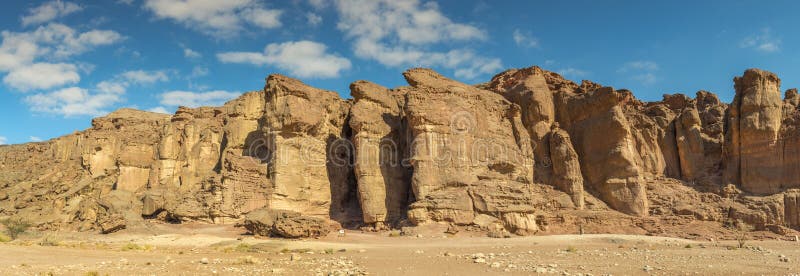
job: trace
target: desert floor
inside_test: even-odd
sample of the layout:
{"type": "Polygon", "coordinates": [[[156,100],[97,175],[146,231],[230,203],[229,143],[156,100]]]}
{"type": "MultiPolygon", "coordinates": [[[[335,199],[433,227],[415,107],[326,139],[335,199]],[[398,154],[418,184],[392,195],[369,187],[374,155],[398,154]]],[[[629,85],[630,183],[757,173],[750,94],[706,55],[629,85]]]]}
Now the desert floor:
{"type": "Polygon", "coordinates": [[[322,239],[293,240],[256,238],[242,234],[242,230],[228,226],[186,225],[157,225],[145,232],[124,231],[108,235],[77,233],[29,233],[16,241],[0,244],[0,275],[234,275],[249,274],[322,275],[532,275],[540,274],[573,275],[800,275],[800,243],[787,241],[747,241],[745,248],[738,248],[737,241],[701,241],[649,236],[610,235],[568,235],[517,237],[504,239],[484,238],[475,233],[463,232],[453,235],[444,235],[438,227],[422,228],[412,236],[396,236],[396,232],[370,233],[352,231],[341,237],[336,232],[322,239]]]}

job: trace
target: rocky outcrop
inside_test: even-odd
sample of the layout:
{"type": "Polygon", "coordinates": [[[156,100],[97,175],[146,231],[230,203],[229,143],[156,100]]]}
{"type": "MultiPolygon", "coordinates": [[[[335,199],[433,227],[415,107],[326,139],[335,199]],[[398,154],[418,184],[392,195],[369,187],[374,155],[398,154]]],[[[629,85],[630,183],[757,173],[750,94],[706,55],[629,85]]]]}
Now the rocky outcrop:
{"type": "Polygon", "coordinates": [[[728,128],[726,134],[727,151],[726,170],[726,179],[739,186],[745,191],[764,194],[778,193],[781,185],[782,168],[776,164],[778,134],[780,129],[782,110],[780,95],[780,80],[772,73],[755,69],[750,69],[742,76],[734,79],[736,94],[730,109],[728,119],[728,128]]]}
{"type": "Polygon", "coordinates": [[[266,153],[267,173],[272,189],[269,199],[271,208],[297,211],[304,214],[321,217],[340,217],[345,216],[349,191],[352,186],[352,150],[348,138],[346,121],[350,103],[341,99],[337,93],[318,89],[308,86],[297,80],[279,75],[272,75],[267,78],[265,90],[266,113],[264,117],[263,135],[266,153]]]}
{"type": "Polygon", "coordinates": [[[580,162],[577,154],[573,148],[572,143],[567,132],[558,128],[557,122],[553,126],[549,136],[550,144],[550,153],[552,157],[552,163],[554,179],[553,182],[556,187],[570,195],[571,198],[577,209],[584,209],[584,192],[583,177],[581,173],[580,162]]]}
{"type": "MultiPolygon", "coordinates": [[[[519,107],[495,93],[470,86],[448,79],[428,69],[412,69],[403,73],[411,87],[401,89],[405,95],[405,112],[410,137],[409,160],[413,170],[411,186],[416,201],[410,205],[409,217],[413,222],[420,223],[431,220],[452,222],[458,224],[471,224],[476,214],[492,214],[500,218],[510,213],[527,214],[533,213],[534,209],[528,204],[531,196],[528,188],[533,182],[533,161],[530,140],[521,121],[519,107]]],[[[525,228],[516,220],[506,220],[510,228],[525,228]]]]}
{"type": "Polygon", "coordinates": [[[250,233],[258,236],[269,237],[298,238],[321,237],[327,235],[330,231],[330,227],[325,219],[304,216],[299,213],[291,211],[267,209],[258,209],[249,213],[245,218],[243,225],[250,233]]]}
{"type": "Polygon", "coordinates": [[[351,92],[355,102],[351,110],[349,124],[353,132],[352,141],[355,151],[355,173],[358,183],[358,195],[365,223],[372,224],[378,229],[383,228],[386,222],[395,222],[405,216],[409,202],[410,182],[410,171],[403,163],[407,139],[404,124],[402,110],[403,95],[397,92],[366,81],[357,81],[350,86],[351,92]]]}
{"type": "Polygon", "coordinates": [[[350,85],[351,100],[342,99],[338,93],[314,88],[286,76],[270,75],[263,90],[246,93],[220,107],[180,108],[172,116],[123,108],[93,121],[92,128],[45,142],[0,147],[0,217],[19,216],[31,219],[37,228],[108,232],[146,227],[153,219],[172,222],[239,223],[256,235],[296,238],[322,236],[335,227],[360,227],[375,230],[429,223],[447,223],[454,232],[464,226],[496,234],[573,233],[578,230],[663,234],[675,233],[697,220],[721,227],[734,220],[785,235],[786,227],[800,229],[796,190],[800,185],[800,96],[790,88],[780,100],[780,80],[772,73],[751,68],[735,80],[736,95],[730,107],[710,92],[700,91],[693,97],[671,93],[658,102],[639,102],[631,92],[585,81],[579,84],[537,67],[504,71],[486,83],[474,86],[457,82],[428,69],[410,69],[403,74],[409,85],[390,89],[362,80],[350,85]]]}

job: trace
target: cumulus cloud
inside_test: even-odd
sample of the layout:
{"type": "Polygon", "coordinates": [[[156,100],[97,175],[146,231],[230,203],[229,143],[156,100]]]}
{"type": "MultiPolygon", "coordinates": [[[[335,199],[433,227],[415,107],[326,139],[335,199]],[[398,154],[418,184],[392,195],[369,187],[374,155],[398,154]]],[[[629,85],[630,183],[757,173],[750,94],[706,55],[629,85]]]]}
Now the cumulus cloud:
{"type": "Polygon", "coordinates": [[[3,78],[3,82],[10,87],[22,91],[26,91],[38,89],[49,89],[79,82],[80,76],[77,71],[78,69],[75,65],[62,63],[50,64],[52,63],[35,63],[30,65],[18,67],[13,70],[3,78]]]}
{"type": "Polygon", "coordinates": [[[312,26],[316,26],[320,24],[322,21],[323,20],[321,16],[317,15],[318,14],[311,12],[307,12],[306,15],[307,23],[312,26]]]}
{"type": "Polygon", "coordinates": [[[39,137],[35,136],[29,136],[29,140],[32,142],[39,142],[43,141],[43,139],[39,137]]]}
{"type": "Polygon", "coordinates": [[[246,63],[260,66],[269,65],[277,67],[288,72],[294,76],[304,78],[325,78],[338,77],[341,71],[348,70],[351,66],[351,62],[347,59],[336,54],[327,53],[327,46],[323,44],[311,41],[292,41],[294,42],[277,43],[273,43],[266,46],[263,52],[229,52],[219,53],[217,56],[220,61],[224,63],[246,63]]]}
{"type": "Polygon", "coordinates": [[[169,78],[165,71],[155,71],[135,70],[128,71],[121,73],[120,77],[129,82],[139,84],[152,84],[152,83],[169,81],[169,78]]]}
{"type": "Polygon", "coordinates": [[[24,92],[39,89],[50,89],[76,83],[80,81],[79,69],[87,68],[86,64],[78,65],[62,62],[36,62],[41,59],[56,60],[62,60],[88,51],[99,46],[112,44],[120,41],[125,38],[117,32],[106,30],[92,30],[82,33],[62,24],[51,23],[29,32],[15,32],[3,31],[0,35],[2,39],[0,46],[0,71],[9,73],[3,78],[3,82],[10,87],[24,92]]]}
{"type": "Polygon", "coordinates": [[[225,102],[237,97],[241,94],[236,92],[221,91],[216,91],[201,92],[183,91],[172,91],[166,92],[160,95],[160,103],[165,106],[185,106],[189,107],[212,106],[218,106],[224,104],[225,102]]]}
{"type": "Polygon", "coordinates": [[[7,71],[15,67],[29,63],[40,57],[48,57],[58,59],[63,59],[89,51],[96,47],[113,44],[123,40],[123,36],[116,32],[108,30],[92,30],[80,33],[65,25],[54,23],[44,26],[40,26],[36,30],[28,32],[17,32],[3,31],[0,35],[2,39],[0,46],[0,71],[7,71]]]}
{"type": "Polygon", "coordinates": [[[646,71],[655,71],[659,69],[659,67],[657,63],[650,61],[634,61],[625,63],[622,67],[618,69],[618,72],[625,73],[625,72],[646,71]]]}
{"type": "Polygon", "coordinates": [[[184,53],[184,57],[191,59],[195,59],[203,57],[202,56],[202,54],[189,48],[183,48],[184,53]]]}
{"type": "Polygon", "coordinates": [[[751,35],[747,37],[740,42],[740,47],[743,48],[753,49],[757,51],[767,53],[771,53],[780,51],[781,39],[774,37],[770,28],[764,28],[757,34],[751,35]]]}
{"type": "Polygon", "coordinates": [[[170,114],[172,114],[172,112],[169,112],[165,107],[161,106],[156,106],[158,107],[151,108],[146,111],[157,113],[170,114]]]}
{"type": "Polygon", "coordinates": [[[585,76],[589,73],[586,71],[571,67],[561,69],[557,71],[557,73],[563,76],[570,78],[580,78],[585,76]]]}
{"type": "Polygon", "coordinates": [[[228,0],[224,1],[208,0],[145,0],[144,7],[152,12],[157,18],[173,20],[205,34],[217,37],[229,37],[244,29],[247,24],[253,26],[267,29],[281,27],[280,17],[283,11],[276,9],[266,9],[261,2],[256,0],[228,0]]]}
{"type": "Polygon", "coordinates": [[[539,40],[528,32],[524,32],[519,29],[515,29],[512,35],[513,39],[518,46],[530,48],[539,48],[539,40]]]}
{"type": "Polygon", "coordinates": [[[44,3],[41,5],[29,10],[27,14],[21,17],[21,22],[23,26],[45,23],[64,16],[83,10],[79,5],[65,1],[57,0],[44,3]]]}
{"type": "Polygon", "coordinates": [[[647,85],[653,84],[659,80],[658,76],[654,73],[660,69],[659,65],[655,62],[642,60],[643,61],[636,61],[628,62],[622,65],[617,71],[617,72],[629,75],[631,79],[642,84],[647,85]]]}
{"type": "Polygon", "coordinates": [[[503,68],[499,59],[482,56],[467,48],[458,48],[442,51],[430,50],[431,45],[440,45],[453,42],[474,41],[482,41],[488,37],[484,31],[471,25],[454,22],[439,11],[438,5],[433,2],[379,0],[381,1],[349,0],[338,0],[335,7],[340,17],[336,27],[345,33],[346,37],[352,40],[353,49],[358,57],[373,60],[390,67],[418,66],[439,66],[454,70],[457,77],[472,78],[482,74],[491,73],[503,68]],[[467,54],[469,58],[460,55],[467,54]]]}
{"type": "Polygon", "coordinates": [[[100,116],[108,112],[106,109],[122,100],[121,95],[117,94],[100,92],[100,91],[93,93],[86,89],[78,87],[68,87],[48,93],[41,93],[29,96],[25,98],[25,102],[30,106],[31,110],[36,112],[49,113],[61,115],[68,117],[83,115],[100,116]]]}

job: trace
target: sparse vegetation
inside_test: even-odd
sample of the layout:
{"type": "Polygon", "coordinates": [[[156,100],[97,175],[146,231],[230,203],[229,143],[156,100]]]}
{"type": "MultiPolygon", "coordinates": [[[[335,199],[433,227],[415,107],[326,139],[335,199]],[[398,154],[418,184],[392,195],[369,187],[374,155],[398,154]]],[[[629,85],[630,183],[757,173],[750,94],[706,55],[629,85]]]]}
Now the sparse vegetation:
{"type": "Polygon", "coordinates": [[[0,243],[10,242],[12,240],[11,237],[10,237],[3,233],[0,233],[0,243]]]}
{"type": "Polygon", "coordinates": [[[401,232],[398,230],[391,230],[393,231],[389,231],[388,236],[391,237],[399,237],[401,236],[401,232]]]}
{"type": "Polygon", "coordinates": [[[243,265],[251,265],[260,264],[261,262],[259,259],[249,255],[247,256],[241,257],[237,260],[236,264],[243,265]]]}
{"type": "Polygon", "coordinates": [[[0,222],[5,228],[5,232],[12,240],[16,240],[20,235],[26,232],[31,225],[30,223],[20,218],[9,218],[1,221],[0,222]]]}
{"type": "Polygon", "coordinates": [[[693,248],[692,244],[686,244],[684,248],[690,249],[693,248]]]}
{"type": "Polygon", "coordinates": [[[62,243],[57,237],[50,235],[48,235],[38,242],[38,245],[43,246],[58,246],[62,245],[62,243]]]}
{"type": "Polygon", "coordinates": [[[753,231],[753,227],[741,221],[737,221],[736,226],[737,230],[736,237],[738,248],[744,248],[746,244],[749,239],[749,232],[753,231]]]}
{"type": "Polygon", "coordinates": [[[578,251],[579,250],[575,247],[570,245],[570,246],[567,247],[565,251],[570,253],[574,253],[578,251]]]}
{"type": "Polygon", "coordinates": [[[134,251],[132,250],[141,251],[147,251],[152,250],[152,246],[148,245],[140,245],[133,243],[128,243],[121,248],[122,251],[134,251]]]}

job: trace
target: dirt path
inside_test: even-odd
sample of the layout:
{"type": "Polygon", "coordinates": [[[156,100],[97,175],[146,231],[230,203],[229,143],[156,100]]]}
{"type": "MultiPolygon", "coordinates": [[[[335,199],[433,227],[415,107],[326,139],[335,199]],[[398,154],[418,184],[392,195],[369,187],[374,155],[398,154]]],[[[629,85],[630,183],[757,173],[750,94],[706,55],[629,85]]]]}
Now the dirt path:
{"type": "Polygon", "coordinates": [[[220,227],[172,230],[165,234],[122,233],[107,235],[72,234],[59,236],[42,235],[0,245],[0,275],[26,275],[51,273],[57,275],[149,275],[153,274],[190,275],[282,274],[287,275],[485,275],[534,275],[539,274],[572,275],[800,275],[800,243],[781,241],[748,242],[748,248],[738,249],[735,242],[702,242],[662,237],[615,235],[576,235],[538,236],[497,239],[459,235],[454,236],[430,235],[390,237],[385,233],[349,233],[345,238],[334,235],[316,240],[258,239],[242,235],[235,229],[220,227]]]}

